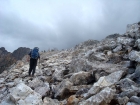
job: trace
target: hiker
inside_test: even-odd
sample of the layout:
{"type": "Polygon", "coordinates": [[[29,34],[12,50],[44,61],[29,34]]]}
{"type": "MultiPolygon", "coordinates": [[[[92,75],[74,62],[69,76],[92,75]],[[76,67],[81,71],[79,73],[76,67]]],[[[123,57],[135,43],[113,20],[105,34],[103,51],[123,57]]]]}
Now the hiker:
{"type": "Polygon", "coordinates": [[[28,60],[30,59],[30,63],[29,74],[30,77],[31,73],[32,71],[32,75],[33,77],[36,69],[38,59],[40,59],[39,50],[39,49],[40,48],[36,47],[32,50],[31,50],[29,54],[27,55],[29,55],[28,60]]]}

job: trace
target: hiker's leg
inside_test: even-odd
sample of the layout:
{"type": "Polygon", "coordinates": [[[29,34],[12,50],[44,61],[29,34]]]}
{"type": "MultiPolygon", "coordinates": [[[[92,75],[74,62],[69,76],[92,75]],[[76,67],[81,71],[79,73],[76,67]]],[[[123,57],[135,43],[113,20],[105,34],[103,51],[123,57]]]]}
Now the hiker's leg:
{"type": "Polygon", "coordinates": [[[29,71],[29,75],[30,75],[33,69],[33,59],[30,59],[30,64],[29,71]]]}
{"type": "Polygon", "coordinates": [[[37,64],[37,60],[35,59],[34,59],[33,69],[32,74],[33,77],[35,72],[37,64]]]}

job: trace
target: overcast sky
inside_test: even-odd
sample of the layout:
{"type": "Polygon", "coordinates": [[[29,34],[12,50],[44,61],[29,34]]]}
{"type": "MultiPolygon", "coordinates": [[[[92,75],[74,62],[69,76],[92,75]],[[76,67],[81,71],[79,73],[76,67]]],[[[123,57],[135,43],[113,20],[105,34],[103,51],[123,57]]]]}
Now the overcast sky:
{"type": "Polygon", "coordinates": [[[89,39],[102,40],[107,36],[111,34],[117,33],[122,34],[126,32],[126,28],[127,24],[131,24],[140,21],[140,0],[0,0],[0,47],[4,47],[11,52],[19,47],[27,47],[32,48],[38,46],[40,50],[44,50],[56,48],[61,49],[70,48],[81,42],[85,41],[89,39]]]}

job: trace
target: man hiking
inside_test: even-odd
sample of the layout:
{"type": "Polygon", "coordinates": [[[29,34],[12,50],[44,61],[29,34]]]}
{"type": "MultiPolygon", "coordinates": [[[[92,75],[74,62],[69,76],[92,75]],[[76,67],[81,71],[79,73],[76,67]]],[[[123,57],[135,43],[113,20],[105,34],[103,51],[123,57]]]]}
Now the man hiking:
{"type": "Polygon", "coordinates": [[[30,51],[28,61],[30,58],[30,63],[29,72],[29,76],[32,75],[33,77],[36,69],[38,59],[40,59],[39,50],[39,48],[38,47],[34,47],[34,49],[30,51]]]}

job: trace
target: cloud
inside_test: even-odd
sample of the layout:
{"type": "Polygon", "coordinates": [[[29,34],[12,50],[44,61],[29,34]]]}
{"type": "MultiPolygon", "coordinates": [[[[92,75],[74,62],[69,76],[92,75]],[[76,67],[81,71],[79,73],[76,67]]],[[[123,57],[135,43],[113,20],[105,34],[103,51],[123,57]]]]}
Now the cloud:
{"type": "Polygon", "coordinates": [[[85,41],[89,39],[101,40],[107,36],[111,34],[118,33],[122,34],[125,33],[126,27],[127,24],[131,24],[140,21],[140,16],[139,12],[140,8],[140,0],[119,0],[115,1],[109,0],[88,0],[90,1],[83,0],[77,1],[73,0],[69,1],[61,0],[51,0],[53,1],[47,0],[34,0],[14,1],[10,0],[6,1],[5,0],[1,0],[0,3],[0,45],[4,47],[9,51],[13,51],[19,47],[27,47],[32,48],[38,46],[42,50],[46,50],[50,48],[54,48],[63,49],[72,47],[77,44],[81,42],[85,41]]]}

